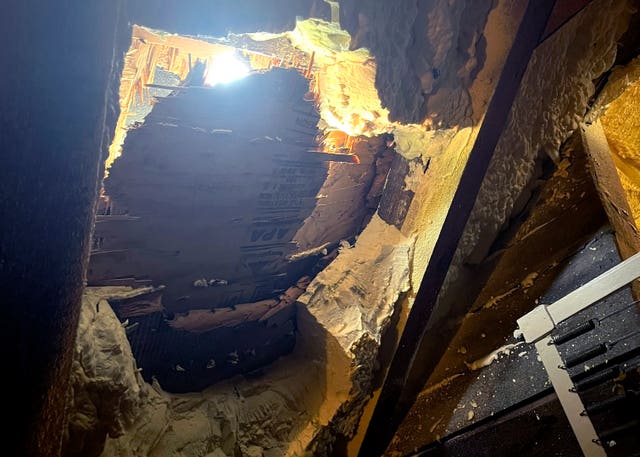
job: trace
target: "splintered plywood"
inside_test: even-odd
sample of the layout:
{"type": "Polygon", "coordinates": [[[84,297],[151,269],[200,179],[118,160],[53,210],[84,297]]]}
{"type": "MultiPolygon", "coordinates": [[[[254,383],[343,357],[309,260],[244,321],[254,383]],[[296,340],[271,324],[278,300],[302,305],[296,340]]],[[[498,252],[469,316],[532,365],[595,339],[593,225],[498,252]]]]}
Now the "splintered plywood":
{"type": "Polygon", "coordinates": [[[309,82],[297,72],[276,69],[268,73],[254,75],[230,85],[209,89],[186,89],[159,101],[142,126],[128,132],[123,155],[113,164],[104,189],[113,202],[113,213],[126,213],[129,218],[103,216],[96,225],[96,235],[101,241],[100,250],[92,255],[89,273],[89,284],[106,284],[118,278],[150,279],[154,285],[165,285],[163,303],[171,311],[228,306],[272,297],[296,282],[308,267],[307,261],[291,262],[285,259],[296,250],[292,238],[316,205],[316,196],[327,175],[327,166],[320,156],[308,151],[314,146],[318,117],[312,105],[303,101],[309,82]],[[219,278],[229,283],[206,287],[193,286],[198,279],[207,282],[219,278]]]}
{"type": "Polygon", "coordinates": [[[248,59],[253,70],[266,70],[275,66],[283,68],[296,68],[309,76],[313,68],[312,57],[293,47],[285,36],[277,35],[263,41],[255,41],[248,35],[231,35],[222,39],[182,36],[133,25],[131,44],[125,56],[120,85],[119,98],[120,112],[113,141],[110,147],[106,163],[107,170],[121,152],[131,114],[142,105],[148,105],[152,97],[149,85],[153,83],[158,68],[174,74],[181,80],[185,79],[193,67],[198,62],[209,62],[220,54],[241,52],[248,59]]]}

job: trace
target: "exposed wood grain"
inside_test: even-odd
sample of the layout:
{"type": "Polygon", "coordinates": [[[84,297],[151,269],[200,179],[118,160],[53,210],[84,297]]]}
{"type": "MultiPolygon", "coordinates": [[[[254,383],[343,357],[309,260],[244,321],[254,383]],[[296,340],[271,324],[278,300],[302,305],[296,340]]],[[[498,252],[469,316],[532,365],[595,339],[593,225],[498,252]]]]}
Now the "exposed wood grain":
{"type": "MultiPolygon", "coordinates": [[[[580,128],[582,143],[590,163],[590,168],[597,190],[610,222],[614,229],[617,243],[621,257],[625,259],[640,251],[640,234],[634,220],[625,192],[623,188],[602,126],[598,119],[590,125],[582,124],[580,128]]],[[[640,298],[640,281],[634,281],[632,288],[635,296],[640,298]]]]}

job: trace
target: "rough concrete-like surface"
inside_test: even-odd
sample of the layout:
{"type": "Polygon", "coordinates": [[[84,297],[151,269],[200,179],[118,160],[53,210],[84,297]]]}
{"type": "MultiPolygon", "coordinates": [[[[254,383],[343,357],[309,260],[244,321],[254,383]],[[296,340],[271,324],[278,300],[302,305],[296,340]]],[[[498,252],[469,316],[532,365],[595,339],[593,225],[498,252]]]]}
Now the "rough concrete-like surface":
{"type": "Polygon", "coordinates": [[[470,104],[468,91],[475,77],[484,64],[486,49],[486,41],[483,31],[489,13],[496,2],[435,1],[429,2],[413,0],[404,2],[402,8],[391,2],[370,1],[362,2],[341,1],[341,20],[353,37],[351,48],[365,47],[370,49],[378,64],[376,83],[383,106],[389,109],[391,118],[403,122],[420,123],[427,114],[436,123],[446,127],[460,124],[466,112],[457,109],[470,104]]]}
{"type": "Polygon", "coordinates": [[[106,436],[117,438],[131,427],[139,411],[148,399],[150,390],[139,373],[123,326],[114,313],[105,297],[107,289],[87,289],[83,297],[72,370],[69,408],[71,412],[69,420],[67,442],[64,456],[92,457],[100,455],[106,436]]]}

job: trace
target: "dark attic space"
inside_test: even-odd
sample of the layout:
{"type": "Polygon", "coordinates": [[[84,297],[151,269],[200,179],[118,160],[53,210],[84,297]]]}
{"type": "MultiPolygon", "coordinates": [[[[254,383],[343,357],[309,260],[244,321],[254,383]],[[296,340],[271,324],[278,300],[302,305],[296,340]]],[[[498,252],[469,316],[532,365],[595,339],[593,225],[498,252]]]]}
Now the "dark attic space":
{"type": "Polygon", "coordinates": [[[27,1],[5,6],[0,19],[4,68],[0,92],[0,273],[3,359],[12,403],[2,455],[34,457],[539,457],[640,457],[640,253],[640,2],[636,0],[548,0],[513,2],[505,0],[336,0],[131,0],[49,3],[27,1]]]}

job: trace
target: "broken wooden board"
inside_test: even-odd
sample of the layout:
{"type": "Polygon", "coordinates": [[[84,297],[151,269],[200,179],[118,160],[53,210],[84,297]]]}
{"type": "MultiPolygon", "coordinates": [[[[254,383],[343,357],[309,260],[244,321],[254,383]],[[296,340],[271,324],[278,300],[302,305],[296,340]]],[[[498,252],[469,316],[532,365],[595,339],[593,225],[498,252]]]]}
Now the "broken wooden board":
{"type": "MultiPolygon", "coordinates": [[[[396,155],[392,160],[389,173],[386,181],[384,194],[383,192],[379,205],[378,214],[384,221],[400,229],[403,224],[411,203],[414,197],[414,191],[410,189],[406,189],[405,180],[410,170],[410,161],[400,155],[396,155]]],[[[418,158],[413,160],[419,162],[418,158]]]]}

